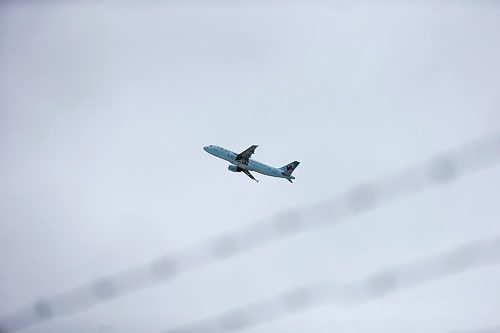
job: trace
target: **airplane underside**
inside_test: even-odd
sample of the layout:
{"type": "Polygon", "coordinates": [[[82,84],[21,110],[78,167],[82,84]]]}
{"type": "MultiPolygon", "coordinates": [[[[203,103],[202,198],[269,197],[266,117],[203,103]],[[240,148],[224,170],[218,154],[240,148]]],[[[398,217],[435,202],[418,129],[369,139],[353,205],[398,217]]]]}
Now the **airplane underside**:
{"type": "Polygon", "coordinates": [[[239,167],[240,166],[233,165],[229,165],[228,169],[231,171],[236,172],[242,172],[252,179],[258,182],[258,181],[247,169],[239,167]]]}
{"type": "MultiPolygon", "coordinates": [[[[242,172],[248,176],[248,177],[257,182],[259,182],[250,172],[250,170],[243,168],[239,166],[233,165],[229,165],[228,169],[231,171],[236,172],[242,172]]],[[[273,175],[269,175],[267,176],[272,176],[280,178],[284,178],[288,180],[290,183],[294,183],[291,180],[296,178],[292,176],[287,176],[283,173],[282,172],[283,177],[273,175]]]]}

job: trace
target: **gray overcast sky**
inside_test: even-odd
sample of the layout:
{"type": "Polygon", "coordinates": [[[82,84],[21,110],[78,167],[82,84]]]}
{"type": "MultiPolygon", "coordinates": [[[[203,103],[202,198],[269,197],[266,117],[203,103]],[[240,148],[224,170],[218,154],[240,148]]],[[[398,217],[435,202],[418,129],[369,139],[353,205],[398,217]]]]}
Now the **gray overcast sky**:
{"type": "MultiPolygon", "coordinates": [[[[289,208],[327,199],[365,180],[387,174],[468,141],[500,130],[500,2],[491,1],[334,2],[322,1],[182,1],[8,2],[0,3],[0,317],[41,297],[62,292],[98,277],[153,260],[164,253],[269,216],[289,208]],[[255,159],[278,167],[294,160],[301,161],[294,184],[260,175],[258,185],[243,175],[228,172],[227,164],[205,153],[201,147],[213,143],[238,152],[258,143],[255,159]]],[[[25,330],[31,332],[157,332],[242,305],[299,284],[329,278],[348,281],[378,269],[484,237],[500,234],[500,174],[497,166],[380,208],[338,227],[307,233],[245,254],[186,275],[170,283],[126,296],[76,315],[49,321],[25,330]]],[[[444,332],[500,325],[500,268],[486,268],[405,291],[356,308],[322,307],[252,328],[247,332],[444,332]]]]}

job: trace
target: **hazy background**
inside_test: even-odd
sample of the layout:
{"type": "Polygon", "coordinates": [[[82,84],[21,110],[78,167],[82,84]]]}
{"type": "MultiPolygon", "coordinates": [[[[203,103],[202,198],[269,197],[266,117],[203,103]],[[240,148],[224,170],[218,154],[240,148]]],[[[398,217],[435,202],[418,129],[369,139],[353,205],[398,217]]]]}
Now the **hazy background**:
{"type": "MultiPolygon", "coordinates": [[[[293,207],[326,199],[365,180],[387,174],[472,139],[500,131],[500,3],[495,1],[384,1],[380,2],[276,1],[53,1],[9,1],[0,3],[0,317],[45,296],[63,292],[95,278],[153,260],[162,254],[293,207]],[[300,161],[294,184],[256,174],[257,184],[244,175],[228,172],[227,163],[205,153],[201,147],[212,143],[238,152],[258,143],[255,159],[278,167],[294,160],[300,161]]],[[[41,323],[24,332],[157,332],[245,304],[281,290],[320,279],[348,281],[378,269],[484,237],[500,234],[500,169],[491,168],[373,211],[338,227],[307,233],[215,264],[158,287],[143,290],[72,316],[41,323]]],[[[484,268],[396,294],[356,308],[320,307],[246,330],[250,332],[448,332],[500,326],[500,268],[484,268]]]]}

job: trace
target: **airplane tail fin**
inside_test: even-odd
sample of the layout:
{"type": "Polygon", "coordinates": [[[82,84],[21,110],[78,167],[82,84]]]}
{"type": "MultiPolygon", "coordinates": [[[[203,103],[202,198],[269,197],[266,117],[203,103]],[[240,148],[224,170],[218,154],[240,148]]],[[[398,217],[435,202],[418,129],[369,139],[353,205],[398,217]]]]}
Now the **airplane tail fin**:
{"type": "Polygon", "coordinates": [[[293,162],[288,164],[280,168],[281,172],[282,170],[283,175],[290,176],[291,176],[292,173],[297,167],[300,163],[301,162],[295,161],[293,162]]]}

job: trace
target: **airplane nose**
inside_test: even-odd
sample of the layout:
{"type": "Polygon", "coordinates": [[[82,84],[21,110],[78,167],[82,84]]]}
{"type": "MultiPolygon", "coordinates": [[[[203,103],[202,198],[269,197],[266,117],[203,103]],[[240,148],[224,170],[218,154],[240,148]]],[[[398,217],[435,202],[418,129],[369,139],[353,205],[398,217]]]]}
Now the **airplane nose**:
{"type": "Polygon", "coordinates": [[[207,152],[208,152],[208,150],[209,146],[206,146],[202,148],[207,152]]]}

